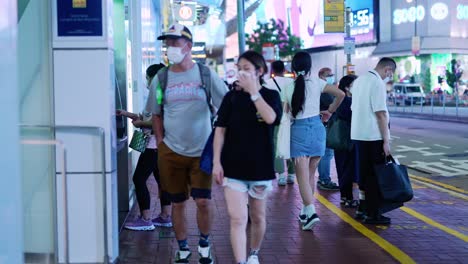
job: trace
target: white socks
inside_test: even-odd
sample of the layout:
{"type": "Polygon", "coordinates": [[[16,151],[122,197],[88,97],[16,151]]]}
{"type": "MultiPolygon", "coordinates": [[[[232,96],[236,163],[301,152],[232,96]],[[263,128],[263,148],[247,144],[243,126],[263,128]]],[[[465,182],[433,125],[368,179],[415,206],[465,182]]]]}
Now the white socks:
{"type": "Polygon", "coordinates": [[[301,211],[301,214],[304,214],[308,216],[309,217],[316,213],[315,208],[316,207],[312,204],[306,206],[305,207],[304,205],[301,211]]]}

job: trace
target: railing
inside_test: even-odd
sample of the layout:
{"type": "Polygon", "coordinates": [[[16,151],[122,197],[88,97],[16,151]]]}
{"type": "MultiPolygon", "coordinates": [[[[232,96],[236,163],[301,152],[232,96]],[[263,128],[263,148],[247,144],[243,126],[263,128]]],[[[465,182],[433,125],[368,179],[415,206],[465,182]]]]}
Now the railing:
{"type": "Polygon", "coordinates": [[[468,95],[458,96],[443,94],[429,94],[425,98],[415,97],[388,97],[388,107],[390,112],[424,114],[433,117],[437,116],[454,118],[459,120],[462,119],[468,119],[468,95]]]}
{"type": "MultiPolygon", "coordinates": [[[[108,264],[110,259],[108,251],[107,205],[107,191],[106,168],[105,145],[105,132],[102,127],[84,126],[57,126],[39,125],[21,124],[19,128],[30,129],[47,129],[55,131],[71,132],[82,131],[94,131],[99,133],[101,153],[101,169],[103,198],[103,217],[104,239],[103,237],[104,245],[104,259],[103,263],[108,264]]],[[[68,188],[66,176],[67,173],[66,168],[66,149],[64,144],[58,140],[23,140],[21,144],[38,145],[54,145],[59,146],[62,150],[62,172],[64,176],[64,202],[65,242],[65,263],[69,263],[69,242],[68,209],[68,194],[67,190],[68,188]]],[[[56,227],[54,232],[55,254],[56,263],[59,263],[58,256],[58,231],[56,227]]],[[[57,202],[56,177],[54,177],[54,190],[53,188],[54,196],[57,202]]],[[[54,221],[57,221],[58,214],[57,213],[57,206],[54,207],[54,221]]]]}
{"type": "MultiPolygon", "coordinates": [[[[69,252],[68,217],[68,194],[67,173],[66,166],[67,162],[66,153],[66,149],[62,141],[56,140],[21,140],[21,144],[26,145],[45,145],[49,146],[53,145],[59,148],[61,153],[61,170],[63,177],[63,186],[64,216],[65,229],[64,238],[64,245],[65,263],[68,264],[69,262],[69,252]]],[[[58,229],[54,227],[54,248],[55,252],[54,256],[55,260],[55,263],[59,263],[58,254],[58,229]]],[[[56,202],[58,201],[58,196],[56,188],[57,182],[57,173],[55,178],[54,176],[52,181],[53,187],[53,196],[56,202]]],[[[57,206],[53,206],[53,226],[57,226],[58,219],[57,206]]]]}

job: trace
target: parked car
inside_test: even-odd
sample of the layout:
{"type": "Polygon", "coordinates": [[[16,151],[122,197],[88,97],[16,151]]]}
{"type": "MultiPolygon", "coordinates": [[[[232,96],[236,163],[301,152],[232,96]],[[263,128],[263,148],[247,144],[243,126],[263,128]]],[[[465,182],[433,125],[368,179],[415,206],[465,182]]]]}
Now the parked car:
{"type": "Polygon", "coordinates": [[[393,83],[393,90],[390,96],[391,96],[394,101],[395,105],[401,105],[406,104],[404,105],[419,104],[426,104],[426,96],[420,84],[416,83],[393,83]]]}

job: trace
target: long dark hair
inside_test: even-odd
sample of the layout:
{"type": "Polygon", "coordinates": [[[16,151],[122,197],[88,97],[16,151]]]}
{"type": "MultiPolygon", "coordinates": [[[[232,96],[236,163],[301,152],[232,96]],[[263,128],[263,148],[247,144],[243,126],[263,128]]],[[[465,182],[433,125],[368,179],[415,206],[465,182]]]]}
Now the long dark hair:
{"type": "Polygon", "coordinates": [[[260,84],[264,85],[263,75],[267,73],[268,72],[268,68],[266,64],[265,60],[263,56],[257,52],[252,50],[250,50],[245,52],[237,59],[239,63],[240,59],[244,59],[248,61],[253,64],[256,70],[258,70],[263,69],[263,73],[259,78],[260,84]]]}
{"type": "Polygon", "coordinates": [[[295,54],[292,61],[292,70],[296,73],[297,77],[295,81],[294,91],[292,97],[291,105],[293,117],[296,117],[299,112],[303,111],[305,100],[305,75],[309,74],[312,64],[311,56],[306,52],[301,51],[295,54]]]}
{"type": "Polygon", "coordinates": [[[350,74],[341,78],[339,82],[338,88],[346,94],[346,92],[347,92],[345,88],[350,86],[354,81],[357,77],[358,76],[350,74]]]}

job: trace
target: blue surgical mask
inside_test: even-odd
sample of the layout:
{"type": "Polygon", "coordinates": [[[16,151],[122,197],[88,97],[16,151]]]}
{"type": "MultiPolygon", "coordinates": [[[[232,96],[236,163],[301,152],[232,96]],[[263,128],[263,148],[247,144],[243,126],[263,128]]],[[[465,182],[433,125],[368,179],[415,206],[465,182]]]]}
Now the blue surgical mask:
{"type": "Polygon", "coordinates": [[[326,77],[326,80],[327,84],[334,84],[335,80],[334,76],[328,76],[330,77],[326,77]]]}

